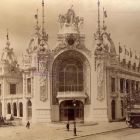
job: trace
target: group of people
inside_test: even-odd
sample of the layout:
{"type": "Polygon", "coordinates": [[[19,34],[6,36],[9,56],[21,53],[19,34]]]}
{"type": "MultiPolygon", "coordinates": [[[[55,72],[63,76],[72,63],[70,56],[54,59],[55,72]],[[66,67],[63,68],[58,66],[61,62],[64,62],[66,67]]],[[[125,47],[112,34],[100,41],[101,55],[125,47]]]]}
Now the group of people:
{"type": "MultiPolygon", "coordinates": [[[[2,126],[5,122],[6,118],[4,118],[1,114],[0,119],[0,126],[2,123],[2,126]]],[[[26,129],[27,127],[29,130],[30,126],[30,122],[28,121],[26,125],[26,129]]],[[[14,117],[11,115],[10,119],[11,121],[14,120],[14,117]]]]}

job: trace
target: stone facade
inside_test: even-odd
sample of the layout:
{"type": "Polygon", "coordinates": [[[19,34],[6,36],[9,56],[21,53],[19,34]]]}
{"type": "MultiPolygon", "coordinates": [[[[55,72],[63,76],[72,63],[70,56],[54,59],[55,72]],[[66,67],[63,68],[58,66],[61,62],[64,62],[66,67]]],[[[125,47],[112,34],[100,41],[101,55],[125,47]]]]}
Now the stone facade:
{"type": "Polygon", "coordinates": [[[80,122],[97,121],[109,121],[121,119],[125,117],[125,98],[127,93],[133,94],[135,90],[139,91],[140,75],[139,66],[134,66],[125,62],[120,60],[116,52],[115,46],[112,39],[105,26],[95,34],[95,45],[92,50],[88,49],[85,43],[85,35],[79,31],[84,19],[76,15],[72,7],[63,15],[59,15],[59,23],[60,25],[57,37],[58,44],[54,50],[50,50],[48,46],[49,41],[47,33],[43,30],[41,31],[38,21],[35,27],[35,32],[23,57],[23,66],[21,69],[19,66],[12,48],[10,46],[9,38],[7,38],[7,43],[5,48],[1,57],[0,76],[0,114],[8,118],[12,115],[16,118],[21,118],[24,123],[28,120],[34,122],[70,121],[75,119],[80,122]]]}

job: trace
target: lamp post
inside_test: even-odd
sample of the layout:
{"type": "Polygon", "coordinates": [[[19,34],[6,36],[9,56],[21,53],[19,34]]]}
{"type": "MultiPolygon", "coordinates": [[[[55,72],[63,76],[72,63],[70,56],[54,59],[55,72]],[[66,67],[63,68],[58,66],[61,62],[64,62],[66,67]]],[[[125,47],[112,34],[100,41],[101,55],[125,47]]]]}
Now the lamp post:
{"type": "Polygon", "coordinates": [[[74,98],[73,102],[74,112],[74,127],[73,132],[74,130],[74,136],[77,136],[76,131],[76,121],[75,116],[76,104],[76,100],[74,98]]]}

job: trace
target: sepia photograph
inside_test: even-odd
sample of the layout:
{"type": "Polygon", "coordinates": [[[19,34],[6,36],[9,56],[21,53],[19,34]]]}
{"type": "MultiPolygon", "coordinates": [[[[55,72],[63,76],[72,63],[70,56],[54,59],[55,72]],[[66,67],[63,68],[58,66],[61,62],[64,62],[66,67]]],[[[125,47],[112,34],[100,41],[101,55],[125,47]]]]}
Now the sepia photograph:
{"type": "Polygon", "coordinates": [[[0,140],[140,140],[140,0],[47,0],[1,0],[0,3],[0,140]]]}

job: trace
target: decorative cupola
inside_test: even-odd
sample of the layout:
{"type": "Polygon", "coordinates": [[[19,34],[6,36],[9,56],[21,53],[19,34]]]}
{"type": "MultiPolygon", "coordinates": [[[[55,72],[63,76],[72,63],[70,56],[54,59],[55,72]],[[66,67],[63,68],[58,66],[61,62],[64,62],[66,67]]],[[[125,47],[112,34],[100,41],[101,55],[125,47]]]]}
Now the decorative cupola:
{"type": "Polygon", "coordinates": [[[7,29],[7,39],[6,46],[3,51],[1,57],[1,63],[3,66],[4,67],[10,72],[15,71],[19,68],[19,66],[17,60],[17,59],[13,50],[14,49],[10,47],[10,44],[8,31],[7,29]]]}

